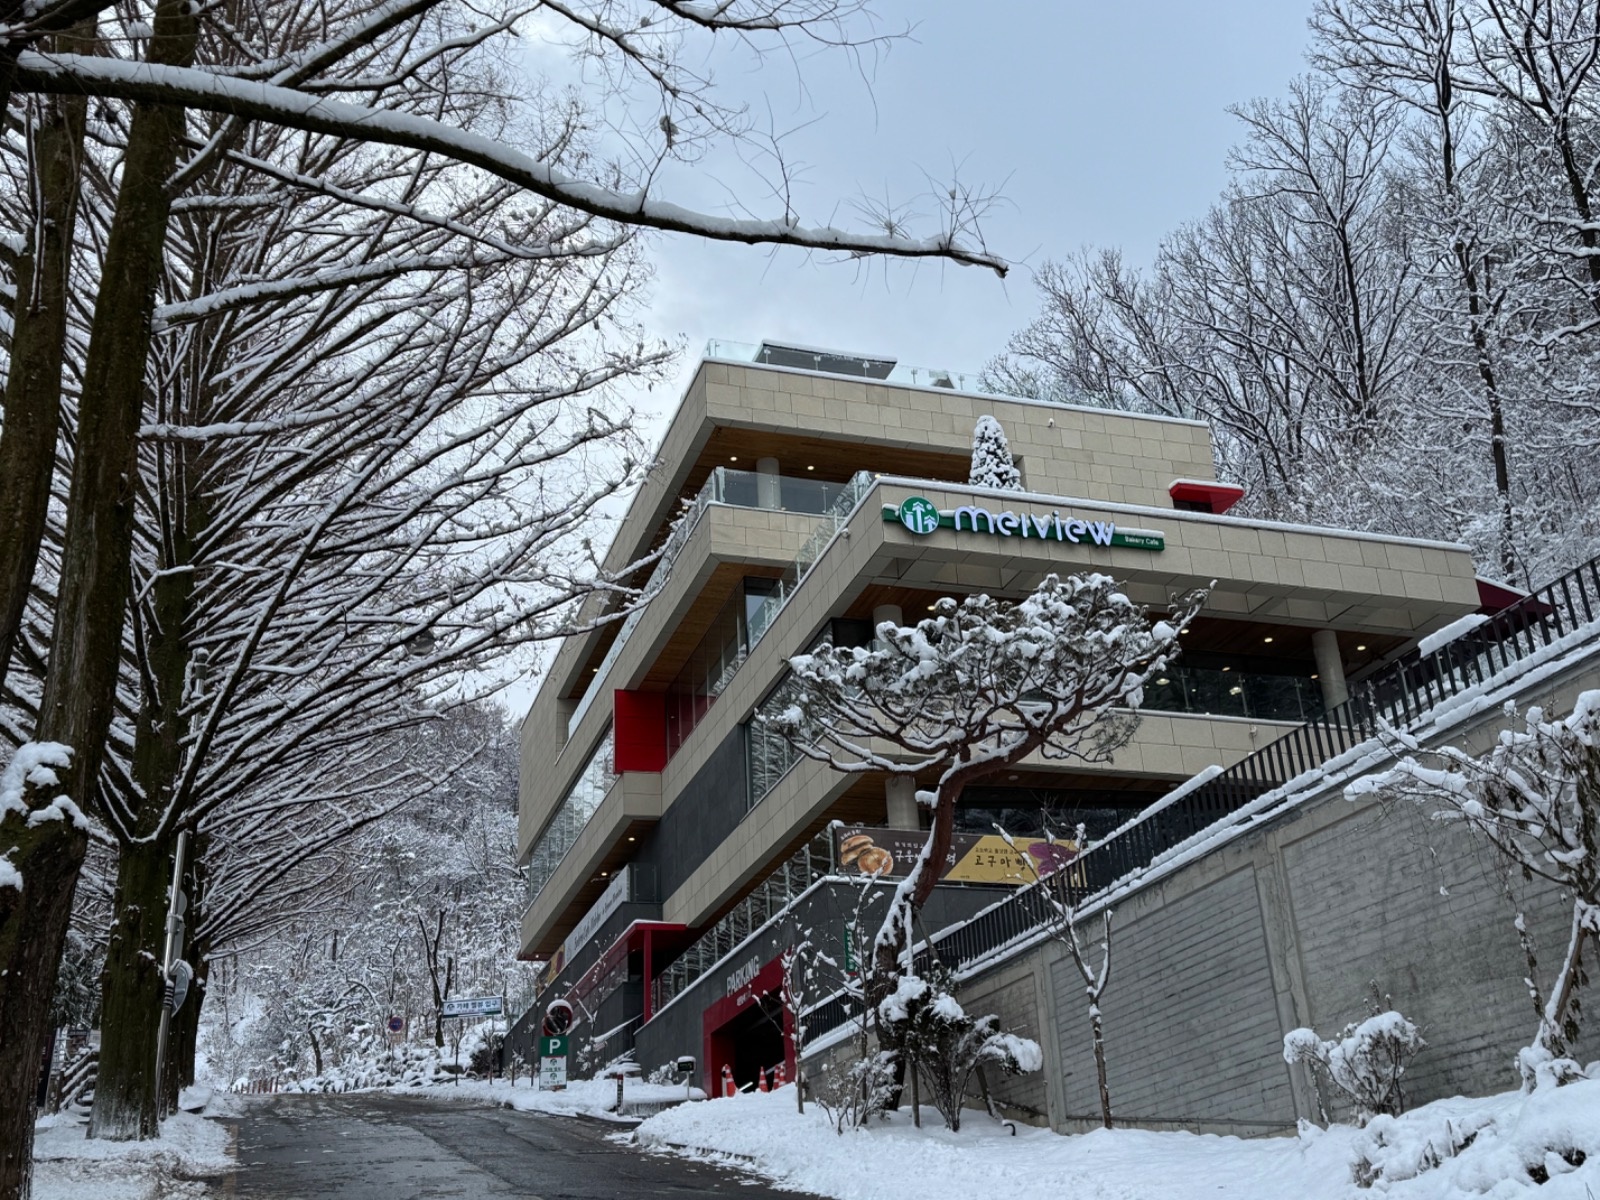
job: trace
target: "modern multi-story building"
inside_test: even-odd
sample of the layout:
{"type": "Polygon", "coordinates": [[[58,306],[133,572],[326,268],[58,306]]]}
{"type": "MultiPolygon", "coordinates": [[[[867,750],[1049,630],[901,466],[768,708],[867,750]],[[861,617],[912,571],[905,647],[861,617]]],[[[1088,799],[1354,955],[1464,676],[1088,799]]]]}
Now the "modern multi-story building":
{"type": "MultiPolygon", "coordinates": [[[[1347,688],[1447,624],[1514,598],[1481,583],[1463,546],[1231,517],[1240,489],[1216,479],[1208,427],[1195,422],[985,395],[960,377],[872,358],[786,346],[712,346],[666,431],[657,462],[621,523],[607,561],[614,570],[656,551],[649,602],[633,614],[562,642],[522,730],[519,846],[531,887],[521,932],[524,956],[549,962],[535,1014],[557,995],[574,1000],[577,1044],[593,1043],[596,1063],[634,1046],[644,1067],[694,1054],[708,1083],[730,1065],[740,1082],[793,1053],[775,997],[780,982],[772,920],[840,872],[838,833],[863,830],[892,855],[921,844],[912,791],[798,757],[755,718],[783,700],[788,658],[824,640],[865,645],[879,621],[915,622],[943,596],[1024,594],[1049,572],[1105,571],[1155,614],[1184,589],[1213,585],[1207,607],[1185,636],[1182,660],[1150,687],[1135,737],[1107,764],[1024,762],[998,786],[968,790],[959,827],[970,837],[927,913],[933,925],[979,911],[1017,882],[966,851],[997,824],[1021,836],[1084,824],[1092,837],[1106,833],[1209,766],[1228,768],[1346,698],[1347,688]],[[984,414],[1000,420],[1022,474],[1021,493],[968,486],[973,428],[984,414]]],[[[843,898],[806,911],[837,936],[843,898]]]]}

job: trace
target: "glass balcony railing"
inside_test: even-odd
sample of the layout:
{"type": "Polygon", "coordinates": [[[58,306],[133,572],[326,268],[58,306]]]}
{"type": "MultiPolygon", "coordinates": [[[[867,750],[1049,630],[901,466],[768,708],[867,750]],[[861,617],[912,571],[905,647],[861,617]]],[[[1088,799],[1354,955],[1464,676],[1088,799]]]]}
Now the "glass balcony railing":
{"type": "MultiPolygon", "coordinates": [[[[827,524],[822,544],[837,530],[840,513],[848,515],[863,494],[871,476],[863,471],[844,484],[716,467],[676,521],[643,592],[648,597],[663,587],[679,554],[689,540],[706,508],[713,504],[834,517],[834,524],[827,524]]],[[[569,720],[567,730],[570,739],[603,689],[605,679],[642,615],[643,604],[627,616],[569,720]]],[[[795,574],[792,567],[785,580],[795,574]]],[[[765,617],[775,615],[775,607],[765,617]]]]}
{"type": "Polygon", "coordinates": [[[608,727],[582,772],[535,844],[530,856],[527,872],[527,904],[532,905],[603,800],[616,778],[613,772],[613,731],[608,727]]]}

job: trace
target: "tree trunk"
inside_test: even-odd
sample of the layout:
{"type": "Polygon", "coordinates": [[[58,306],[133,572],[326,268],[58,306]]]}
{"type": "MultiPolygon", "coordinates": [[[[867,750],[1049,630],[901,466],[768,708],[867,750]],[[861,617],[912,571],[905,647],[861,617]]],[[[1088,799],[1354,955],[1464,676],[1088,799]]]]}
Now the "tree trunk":
{"type": "MultiPolygon", "coordinates": [[[[0,989],[0,1199],[27,1200],[31,1183],[33,1123],[36,1115],[35,1087],[49,1033],[49,1015],[77,878],[86,851],[87,837],[71,823],[51,820],[30,828],[11,816],[0,824],[0,842],[15,847],[10,860],[22,870],[23,888],[0,887],[0,970],[6,981],[0,989]]],[[[23,802],[31,808],[39,798],[29,788],[23,802]]]]}
{"type": "MultiPolygon", "coordinates": [[[[118,202],[107,243],[85,368],[74,466],[61,561],[61,580],[37,736],[40,741],[63,743],[72,750],[72,766],[60,774],[60,793],[92,806],[114,707],[132,547],[136,435],[142,403],[154,299],[170,206],[164,183],[173,170],[184,123],[183,110],[134,105],[118,202]]],[[[5,837],[16,844],[10,860],[25,880],[23,891],[0,889],[0,973],[6,980],[0,1011],[0,1200],[26,1197],[30,1186],[35,1077],[71,903],[86,844],[84,834],[73,822],[57,819],[5,837]]],[[[166,65],[189,65],[196,44],[196,20],[189,0],[160,0],[156,13],[149,60],[166,65]]]]}
{"type": "MultiPolygon", "coordinates": [[[[0,686],[4,683],[19,633],[46,523],[55,463],[66,325],[68,281],[76,215],[87,100],[81,97],[46,98],[35,141],[39,209],[16,268],[16,297],[13,308],[14,328],[0,437],[0,686]]],[[[92,20],[74,28],[73,38],[93,38],[92,20]]]]}
{"type": "Polygon", "coordinates": [[[94,1099],[87,1136],[121,1141],[159,1137],[158,1089],[155,1074],[155,1057],[164,984],[160,968],[163,955],[167,889],[170,883],[174,837],[124,846],[119,857],[113,919],[105,968],[102,974],[102,1043],[94,1099]]]}
{"type": "Polygon", "coordinates": [[[1092,1036],[1098,1087],[1104,1128],[1109,1129],[1113,1128],[1113,1120],[1109,1090],[1103,1034],[1103,1018],[1097,1003],[1091,1007],[1092,1036]]]}

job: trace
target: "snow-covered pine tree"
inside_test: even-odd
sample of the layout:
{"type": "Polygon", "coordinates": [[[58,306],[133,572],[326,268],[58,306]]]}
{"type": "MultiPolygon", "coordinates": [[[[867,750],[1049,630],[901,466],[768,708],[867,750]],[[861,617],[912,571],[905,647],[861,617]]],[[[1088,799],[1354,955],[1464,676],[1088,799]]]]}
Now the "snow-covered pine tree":
{"type": "Polygon", "coordinates": [[[934,788],[917,792],[917,800],[932,810],[932,829],[920,856],[896,888],[876,939],[869,1006],[875,1007],[912,968],[911,949],[914,919],[930,896],[951,848],[956,804],[967,786],[1000,773],[1036,751],[1047,758],[1104,761],[1131,738],[1144,682],[1179,654],[1179,635],[1199,611],[1206,594],[1202,589],[1172,599],[1168,617],[1153,623],[1106,575],[1051,576],[1020,601],[1002,601],[983,594],[938,601],[934,615],[909,628],[882,623],[872,648],[825,645],[791,659],[793,704],[769,720],[801,753],[847,773],[934,777],[934,788]]]}
{"type": "Polygon", "coordinates": [[[1021,472],[1013,460],[1002,425],[994,416],[985,414],[979,417],[974,429],[969,485],[974,486],[1010,490],[1022,490],[1021,472]]]}

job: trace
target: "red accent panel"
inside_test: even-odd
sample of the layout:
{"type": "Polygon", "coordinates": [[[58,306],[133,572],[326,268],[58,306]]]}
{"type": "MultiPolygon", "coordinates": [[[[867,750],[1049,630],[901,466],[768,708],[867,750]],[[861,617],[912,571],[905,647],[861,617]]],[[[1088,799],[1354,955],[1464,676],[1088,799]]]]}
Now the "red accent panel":
{"type": "MultiPolygon", "coordinates": [[[[733,1056],[732,1038],[720,1032],[724,1027],[744,1012],[753,1001],[782,988],[782,956],[780,955],[764,965],[752,979],[734,992],[708,1006],[703,1013],[703,1047],[707,1096],[721,1094],[711,1088],[719,1080],[724,1062],[731,1065],[733,1056]]],[[[790,1019],[785,1015],[785,1062],[793,1059],[793,1033],[790,1019]]]]}
{"type": "Polygon", "coordinates": [[[1242,498],[1245,493],[1243,488],[1236,485],[1196,481],[1179,480],[1170,485],[1169,492],[1173,500],[1207,504],[1212,514],[1223,514],[1242,498]]]}
{"type": "Polygon", "coordinates": [[[1480,578],[1475,580],[1480,601],[1479,614],[1492,615],[1512,606],[1525,598],[1526,593],[1480,578]]]}
{"type": "Polygon", "coordinates": [[[614,691],[614,771],[619,774],[627,771],[660,772],[667,761],[665,694],[619,690],[614,691]]]}

